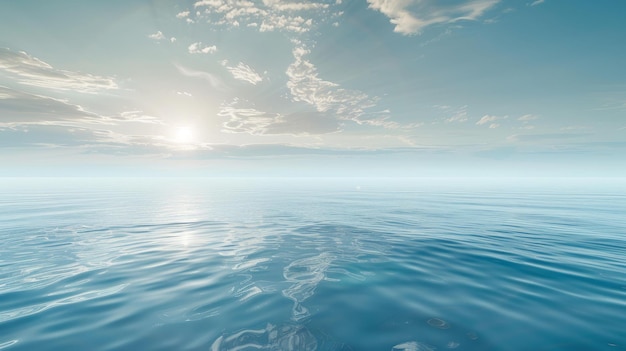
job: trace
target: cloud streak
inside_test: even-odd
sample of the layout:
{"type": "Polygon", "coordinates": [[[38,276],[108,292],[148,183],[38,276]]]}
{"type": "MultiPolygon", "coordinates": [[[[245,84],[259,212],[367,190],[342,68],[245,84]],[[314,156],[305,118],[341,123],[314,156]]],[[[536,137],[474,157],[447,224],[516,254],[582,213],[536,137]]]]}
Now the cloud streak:
{"type": "Polygon", "coordinates": [[[394,27],[394,32],[400,33],[405,35],[420,34],[424,28],[437,24],[443,24],[456,22],[462,20],[476,20],[489,10],[495,6],[500,0],[466,0],[449,4],[441,4],[441,2],[434,0],[367,0],[370,8],[380,12],[389,18],[394,27]]]}
{"type": "Polygon", "coordinates": [[[490,122],[495,121],[499,119],[499,117],[495,116],[484,115],[477,123],[476,121],[476,125],[482,125],[490,122]]]}
{"type": "Polygon", "coordinates": [[[96,93],[105,90],[114,90],[119,88],[114,78],[83,73],[64,70],[54,68],[49,64],[22,51],[16,52],[6,48],[0,48],[0,69],[12,75],[18,83],[25,85],[58,90],[88,93],[96,93]]]}
{"type": "Polygon", "coordinates": [[[484,125],[488,124],[488,128],[491,129],[495,129],[499,127],[501,125],[498,123],[494,123],[494,122],[499,120],[508,119],[508,116],[500,116],[488,115],[484,115],[480,120],[476,122],[476,125],[484,125]]]}
{"type": "Polygon", "coordinates": [[[207,72],[195,70],[188,68],[178,64],[174,64],[178,71],[183,75],[189,77],[195,78],[202,79],[206,81],[215,89],[222,90],[226,90],[225,84],[215,75],[207,72]]]}
{"type": "Polygon", "coordinates": [[[255,85],[263,81],[263,77],[258,73],[251,67],[241,62],[240,62],[235,66],[229,66],[227,61],[222,61],[222,65],[230,72],[235,79],[246,82],[250,84],[255,85]]]}
{"type": "Polygon", "coordinates": [[[49,97],[27,93],[0,86],[0,125],[9,126],[33,124],[55,124],[60,122],[75,121],[89,121],[94,122],[98,120],[99,116],[93,113],[85,111],[81,106],[70,103],[66,101],[49,97]]]}
{"type": "Polygon", "coordinates": [[[140,111],[126,111],[115,115],[105,116],[85,110],[82,106],[67,101],[46,96],[33,94],[0,86],[0,127],[10,127],[34,125],[48,125],[82,127],[88,128],[95,125],[118,125],[124,123],[136,123],[162,125],[164,124],[159,118],[147,115],[140,111]]]}

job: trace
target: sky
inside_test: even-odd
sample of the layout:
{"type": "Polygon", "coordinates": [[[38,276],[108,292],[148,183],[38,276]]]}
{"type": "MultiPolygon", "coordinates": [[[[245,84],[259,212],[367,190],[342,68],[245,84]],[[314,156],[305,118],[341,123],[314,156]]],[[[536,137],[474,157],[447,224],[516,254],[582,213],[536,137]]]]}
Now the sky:
{"type": "Polygon", "coordinates": [[[0,1],[0,176],[353,176],[428,177],[505,176],[626,177],[626,28],[624,0],[320,0],[78,1],[19,1],[0,1]]]}

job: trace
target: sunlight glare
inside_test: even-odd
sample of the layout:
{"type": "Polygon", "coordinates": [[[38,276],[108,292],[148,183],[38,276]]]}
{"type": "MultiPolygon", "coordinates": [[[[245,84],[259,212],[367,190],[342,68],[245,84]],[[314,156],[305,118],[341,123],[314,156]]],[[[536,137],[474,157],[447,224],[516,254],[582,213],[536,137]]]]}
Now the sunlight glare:
{"type": "Polygon", "coordinates": [[[178,127],[176,131],[175,141],[179,143],[189,143],[193,142],[193,132],[191,128],[189,127],[178,127]]]}

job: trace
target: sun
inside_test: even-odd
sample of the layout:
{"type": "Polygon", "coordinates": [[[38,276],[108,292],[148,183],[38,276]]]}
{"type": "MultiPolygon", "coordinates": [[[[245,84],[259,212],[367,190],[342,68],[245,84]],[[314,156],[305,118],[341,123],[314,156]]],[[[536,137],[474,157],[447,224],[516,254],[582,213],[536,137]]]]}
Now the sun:
{"type": "Polygon", "coordinates": [[[176,130],[175,134],[175,138],[174,140],[178,143],[189,143],[193,142],[194,138],[193,129],[190,127],[187,126],[183,127],[178,127],[176,130]]]}

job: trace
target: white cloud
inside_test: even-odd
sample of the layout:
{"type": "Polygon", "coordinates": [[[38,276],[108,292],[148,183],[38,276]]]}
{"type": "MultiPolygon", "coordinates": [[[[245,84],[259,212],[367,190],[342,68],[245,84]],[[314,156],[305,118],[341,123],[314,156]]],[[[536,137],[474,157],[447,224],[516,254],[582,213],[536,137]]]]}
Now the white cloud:
{"type": "Polygon", "coordinates": [[[303,33],[309,31],[313,23],[311,18],[307,19],[300,16],[289,16],[281,15],[279,16],[273,15],[264,19],[261,24],[259,31],[264,32],[278,30],[284,30],[297,33],[303,33]]]}
{"type": "Polygon", "coordinates": [[[310,10],[325,9],[329,7],[329,5],[324,3],[308,2],[291,2],[279,0],[263,0],[264,4],[269,7],[279,11],[297,11],[310,10]]]}
{"type": "Polygon", "coordinates": [[[495,120],[501,119],[501,117],[488,115],[484,115],[477,123],[476,121],[476,125],[481,125],[486,124],[490,122],[497,121],[495,120]]]}
{"type": "Polygon", "coordinates": [[[523,121],[526,122],[538,119],[539,117],[535,115],[530,114],[526,114],[518,118],[519,121],[523,121]]]}
{"type": "Polygon", "coordinates": [[[202,0],[195,3],[194,2],[194,7],[200,7],[204,6],[213,7],[219,7],[226,6],[227,1],[221,0],[202,0]]]}
{"type": "Polygon", "coordinates": [[[209,46],[203,46],[201,42],[195,42],[197,43],[192,43],[188,48],[188,52],[192,54],[211,54],[217,52],[217,48],[215,45],[209,46]]]}
{"type": "Polygon", "coordinates": [[[239,108],[231,105],[221,106],[218,116],[228,118],[228,120],[223,123],[223,131],[233,133],[246,133],[254,135],[259,135],[266,134],[268,127],[277,122],[280,117],[278,114],[272,114],[260,111],[253,108],[239,108]]]}
{"type": "Polygon", "coordinates": [[[489,128],[492,129],[498,128],[501,125],[497,123],[493,123],[489,125],[489,128]]]}
{"type": "Polygon", "coordinates": [[[157,31],[156,33],[148,35],[148,38],[155,40],[160,40],[167,39],[161,31],[157,31]]]}
{"type": "Polygon", "coordinates": [[[434,107],[447,113],[452,113],[452,115],[444,120],[447,123],[451,123],[455,122],[462,123],[468,121],[468,110],[467,112],[468,106],[466,105],[461,107],[455,110],[449,106],[441,106],[437,105],[434,107]]]}
{"type": "MultiPolygon", "coordinates": [[[[240,128],[252,133],[269,133],[269,129],[262,123],[266,123],[276,129],[280,125],[291,132],[297,128],[286,126],[293,121],[300,119],[306,124],[316,115],[323,120],[330,118],[334,123],[326,123],[323,130],[337,131],[336,122],[349,120],[358,124],[388,128],[399,128],[398,123],[391,121],[389,113],[375,113],[370,111],[376,104],[377,98],[369,96],[361,91],[344,89],[337,84],[320,78],[314,65],[305,57],[310,52],[297,37],[292,37],[294,62],[286,69],[287,86],[294,107],[313,110],[299,113],[275,114],[260,113],[258,109],[249,110],[249,106],[227,107],[224,114],[237,112],[245,117],[246,124],[240,128]],[[253,128],[248,125],[258,126],[253,128]]],[[[310,1],[268,0],[250,1],[244,0],[203,0],[195,2],[196,18],[202,18],[214,25],[255,28],[260,32],[281,31],[297,34],[306,33],[320,23],[326,21],[331,25],[342,12],[333,8],[342,2],[334,0],[310,1]]],[[[223,60],[222,65],[237,79],[256,86],[267,79],[265,75],[259,74],[255,69],[244,63],[231,64],[223,60]]],[[[240,130],[232,126],[241,123],[241,119],[230,118],[230,130],[240,130]]]]}
{"type": "Polygon", "coordinates": [[[12,51],[6,48],[0,48],[0,70],[3,70],[13,75],[17,82],[21,84],[45,88],[60,90],[70,90],[78,92],[93,93],[104,90],[118,89],[118,86],[113,78],[57,69],[47,63],[32,56],[23,51],[17,52],[12,51]]]}
{"type": "Polygon", "coordinates": [[[263,81],[263,78],[252,68],[244,63],[240,62],[235,66],[229,66],[227,61],[223,61],[222,63],[225,68],[232,74],[235,79],[247,82],[253,85],[255,85],[263,81]]]}
{"type": "Polygon", "coordinates": [[[365,125],[377,127],[381,127],[387,129],[397,129],[401,128],[406,129],[410,129],[420,127],[423,123],[413,123],[404,125],[400,125],[399,123],[390,120],[391,116],[389,115],[378,116],[372,115],[368,115],[366,116],[352,119],[353,121],[360,125],[365,125]]]}
{"type": "Polygon", "coordinates": [[[310,53],[306,48],[300,46],[293,49],[293,53],[295,60],[288,68],[286,72],[288,79],[287,86],[294,101],[299,101],[304,102],[315,107],[318,112],[331,113],[345,120],[351,120],[363,124],[369,124],[382,123],[380,119],[372,118],[366,118],[366,116],[371,117],[366,111],[376,105],[375,99],[371,98],[361,91],[343,89],[338,84],[321,79],[318,75],[316,67],[304,57],[310,53]]]}
{"type": "Polygon", "coordinates": [[[204,8],[204,11],[198,11],[197,15],[208,20],[215,25],[225,25],[233,27],[245,26],[250,27],[257,27],[261,32],[274,31],[285,31],[297,33],[309,32],[316,22],[325,21],[329,16],[329,7],[337,5],[325,2],[311,1],[303,1],[299,2],[279,0],[266,0],[254,2],[245,0],[201,0],[194,4],[194,8],[204,8]]]}
{"type": "Polygon", "coordinates": [[[138,110],[132,111],[125,111],[119,114],[119,116],[109,116],[104,118],[107,120],[113,121],[132,122],[138,123],[151,124],[164,125],[165,123],[159,118],[154,116],[146,115],[144,111],[138,110]]]}
{"type": "Polygon", "coordinates": [[[405,35],[414,34],[419,34],[425,27],[436,24],[445,23],[450,23],[462,20],[476,20],[486,12],[497,4],[501,0],[464,0],[454,4],[442,5],[438,0],[367,0],[369,7],[380,12],[389,18],[391,23],[395,25],[394,31],[405,35]]]}
{"type": "Polygon", "coordinates": [[[149,38],[156,41],[167,40],[173,43],[177,40],[176,39],[175,37],[168,38],[160,31],[156,31],[158,32],[148,35],[148,39],[149,38]]]}
{"type": "Polygon", "coordinates": [[[535,0],[534,2],[530,3],[530,6],[534,6],[539,5],[545,2],[545,0],[535,0]]]}
{"type": "Polygon", "coordinates": [[[433,105],[433,109],[437,110],[438,119],[443,119],[444,122],[449,123],[455,123],[453,122],[460,123],[467,122],[467,105],[459,107],[455,107],[446,105],[433,105]]]}
{"type": "Polygon", "coordinates": [[[183,18],[187,18],[189,16],[190,12],[191,11],[181,11],[183,12],[179,12],[176,16],[176,18],[182,19],[183,18]]]}

